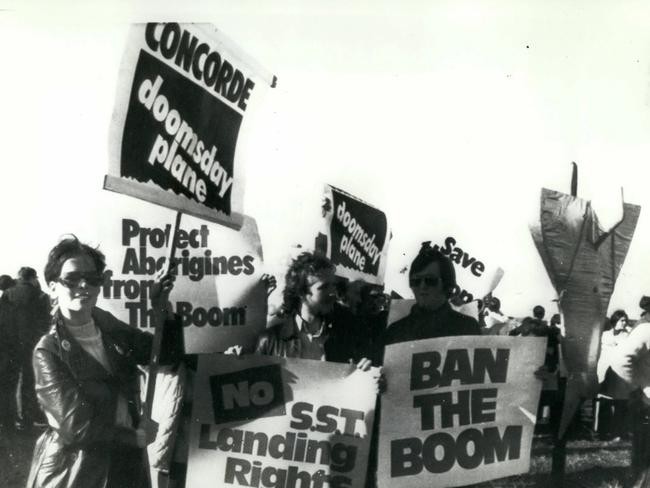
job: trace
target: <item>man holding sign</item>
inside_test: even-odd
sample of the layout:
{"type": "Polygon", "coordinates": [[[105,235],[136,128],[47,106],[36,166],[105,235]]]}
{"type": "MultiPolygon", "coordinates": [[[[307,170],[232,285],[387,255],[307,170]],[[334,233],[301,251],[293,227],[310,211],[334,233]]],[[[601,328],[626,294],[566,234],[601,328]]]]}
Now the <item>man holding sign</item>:
{"type": "Polygon", "coordinates": [[[540,387],[534,373],[543,361],[543,339],[525,340],[500,337],[480,337],[479,322],[451,309],[448,301],[457,283],[452,261],[438,249],[425,242],[411,265],[408,281],[417,302],[407,316],[391,324],[384,334],[385,356],[383,364],[387,390],[382,399],[378,462],[378,487],[429,487],[435,476],[436,486],[453,487],[527,471],[540,387]]]}
{"type": "Polygon", "coordinates": [[[351,314],[339,308],[336,303],[335,268],[331,261],[322,255],[305,252],[296,258],[287,270],[282,309],[279,315],[260,336],[257,341],[256,352],[265,355],[342,362],[346,362],[355,356],[351,314]]]}
{"type": "Polygon", "coordinates": [[[529,469],[532,438],[541,385],[531,373],[543,363],[545,338],[535,337],[520,338],[492,336],[466,337],[444,337],[394,345],[387,348],[384,369],[389,389],[382,397],[382,410],[380,426],[378,484],[380,488],[456,487],[525,472],[529,469]]]}

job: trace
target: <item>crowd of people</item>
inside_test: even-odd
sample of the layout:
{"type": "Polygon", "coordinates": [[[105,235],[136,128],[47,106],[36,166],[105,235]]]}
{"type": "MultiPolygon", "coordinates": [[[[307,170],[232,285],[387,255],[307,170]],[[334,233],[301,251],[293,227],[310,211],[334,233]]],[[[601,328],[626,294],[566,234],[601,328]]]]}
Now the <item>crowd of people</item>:
{"type": "MultiPolygon", "coordinates": [[[[60,241],[50,252],[43,276],[50,295],[41,292],[36,270],[26,267],[20,269],[16,281],[6,275],[0,276],[0,359],[1,363],[0,430],[45,428],[36,444],[28,484],[28,488],[75,487],[142,487],[150,484],[150,475],[143,467],[144,449],[156,439],[157,423],[141,416],[139,366],[150,362],[153,336],[121,322],[96,306],[106,264],[104,254],[71,236],[60,241]]],[[[537,376],[545,381],[538,414],[539,425],[549,424],[550,432],[557,428],[560,412],[563,371],[562,350],[563,330],[559,313],[546,322],[544,308],[536,305],[530,317],[518,319],[503,314],[499,298],[489,295],[480,301],[476,319],[458,312],[449,301],[457,280],[451,260],[425,242],[409,268],[408,281],[416,302],[404,317],[388,325],[390,298],[380,286],[361,282],[347,282],[337,277],[333,263],[320,253],[304,252],[295,258],[286,273],[280,309],[270,317],[267,327],[257,339],[254,350],[235,352],[350,363],[363,370],[382,364],[386,345],[447,336],[485,335],[546,336],[547,349],[543,373],[537,376]]],[[[650,297],[640,300],[645,315],[634,325],[623,310],[616,310],[604,325],[598,374],[601,384],[596,418],[598,432],[608,440],[630,435],[629,410],[645,416],[645,429],[634,444],[634,465],[641,475],[650,458],[650,408],[640,387],[650,387],[650,325],[650,297]]],[[[173,271],[157,278],[150,297],[157,323],[164,324],[164,337],[176,335],[181,326],[167,304],[174,280],[173,271]]],[[[176,341],[163,339],[162,363],[177,363],[183,357],[176,341]]],[[[367,486],[376,486],[376,443],[370,451],[367,486]]],[[[265,277],[268,292],[275,288],[275,278],[265,277]]]]}

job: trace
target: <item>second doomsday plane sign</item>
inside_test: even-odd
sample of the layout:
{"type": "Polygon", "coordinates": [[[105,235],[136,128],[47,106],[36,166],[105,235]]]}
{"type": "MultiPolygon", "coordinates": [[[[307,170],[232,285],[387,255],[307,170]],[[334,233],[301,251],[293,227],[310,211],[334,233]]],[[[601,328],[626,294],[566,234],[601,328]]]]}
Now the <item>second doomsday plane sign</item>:
{"type": "Polygon", "coordinates": [[[335,187],[325,184],[322,209],[323,231],[316,239],[316,247],[327,255],[336,267],[337,274],[350,280],[363,280],[369,283],[381,285],[384,279],[390,234],[387,218],[383,211],[335,187]]]}

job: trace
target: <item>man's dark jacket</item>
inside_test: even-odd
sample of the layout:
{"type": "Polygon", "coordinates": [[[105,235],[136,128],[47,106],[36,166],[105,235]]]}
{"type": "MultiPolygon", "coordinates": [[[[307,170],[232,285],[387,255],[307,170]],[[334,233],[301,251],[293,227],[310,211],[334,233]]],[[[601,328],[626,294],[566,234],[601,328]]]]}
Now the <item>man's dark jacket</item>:
{"type": "Polygon", "coordinates": [[[47,332],[50,322],[49,309],[49,297],[38,288],[30,283],[19,280],[15,286],[5,291],[0,299],[3,303],[6,332],[14,344],[30,353],[32,349],[41,336],[47,332]]]}
{"type": "Polygon", "coordinates": [[[391,324],[386,330],[382,341],[384,345],[434,338],[467,335],[480,335],[480,326],[476,320],[453,310],[449,304],[445,303],[442,307],[433,311],[421,308],[417,305],[413,306],[409,315],[391,324]]]}
{"type": "MultiPolygon", "coordinates": [[[[323,332],[327,337],[324,347],[325,351],[325,360],[335,362],[346,362],[351,359],[358,360],[355,348],[356,341],[354,339],[355,331],[353,315],[345,308],[337,305],[331,315],[327,317],[323,332]]],[[[285,357],[301,358],[301,343],[299,335],[300,331],[293,314],[286,314],[277,317],[271,321],[269,326],[258,338],[255,350],[257,354],[285,357]]]]}

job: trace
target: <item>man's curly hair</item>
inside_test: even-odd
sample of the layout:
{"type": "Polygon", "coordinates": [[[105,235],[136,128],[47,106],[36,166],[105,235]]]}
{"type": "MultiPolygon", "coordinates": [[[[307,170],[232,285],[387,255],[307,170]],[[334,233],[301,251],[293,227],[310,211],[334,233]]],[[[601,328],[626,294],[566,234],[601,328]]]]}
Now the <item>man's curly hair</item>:
{"type": "Polygon", "coordinates": [[[319,253],[303,252],[293,260],[285,276],[285,287],[283,291],[283,295],[282,314],[294,314],[299,312],[302,302],[302,298],[307,292],[309,288],[308,278],[311,276],[320,276],[326,273],[335,272],[335,266],[328,258],[319,253]]]}

